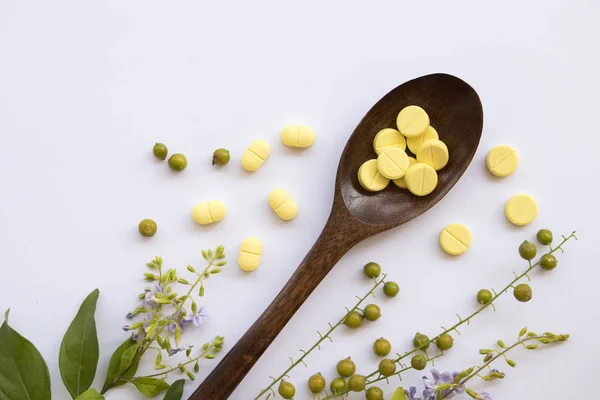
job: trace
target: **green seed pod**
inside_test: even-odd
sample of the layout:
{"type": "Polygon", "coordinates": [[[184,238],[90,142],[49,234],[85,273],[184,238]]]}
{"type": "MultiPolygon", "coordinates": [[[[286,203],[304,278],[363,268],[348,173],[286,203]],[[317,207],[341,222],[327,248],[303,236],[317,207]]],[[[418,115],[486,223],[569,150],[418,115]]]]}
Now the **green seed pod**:
{"type": "Polygon", "coordinates": [[[399,287],[397,283],[391,281],[384,283],[383,291],[386,296],[391,297],[395,297],[399,292],[399,287]]]}
{"type": "Polygon", "coordinates": [[[443,351],[448,350],[453,347],[453,340],[452,336],[446,333],[439,336],[436,341],[436,345],[439,349],[443,351]]]}
{"type": "Polygon", "coordinates": [[[177,171],[179,172],[184,170],[187,166],[187,161],[186,157],[182,154],[180,153],[176,153],[171,156],[168,161],[169,166],[172,170],[177,171]]]}
{"type": "Polygon", "coordinates": [[[230,160],[230,154],[228,150],[221,148],[214,151],[212,161],[212,165],[221,165],[219,166],[226,165],[230,160]]]}
{"type": "Polygon", "coordinates": [[[552,243],[553,239],[553,235],[551,231],[547,229],[542,229],[538,231],[536,236],[539,243],[543,245],[549,245],[552,243]]]}
{"type": "Polygon", "coordinates": [[[417,332],[413,340],[413,346],[418,349],[422,350],[426,350],[428,349],[430,345],[430,341],[429,337],[425,335],[418,332],[417,332]]]}
{"type": "Polygon", "coordinates": [[[515,288],[513,293],[515,298],[520,302],[527,302],[532,299],[532,290],[530,286],[526,284],[520,284],[515,287],[515,288]]]}
{"type": "Polygon", "coordinates": [[[364,317],[360,312],[356,311],[349,312],[346,316],[344,321],[345,325],[352,329],[355,329],[359,327],[363,324],[364,317]]]}
{"type": "Polygon", "coordinates": [[[367,320],[372,321],[376,321],[381,315],[380,309],[377,305],[373,304],[370,304],[365,307],[364,312],[364,316],[367,320]]]}
{"type": "Polygon", "coordinates": [[[140,222],[138,226],[138,230],[141,235],[145,237],[151,237],[155,235],[157,231],[157,226],[156,222],[151,219],[145,219],[140,222]]]}
{"type": "Polygon", "coordinates": [[[384,398],[384,394],[382,390],[378,387],[370,387],[366,392],[366,399],[369,400],[383,400],[384,398]]]}
{"type": "Polygon", "coordinates": [[[284,381],[282,380],[278,388],[278,392],[280,396],[284,399],[288,400],[289,399],[293,399],[296,393],[294,385],[289,382],[284,381]]]}
{"type": "Polygon", "coordinates": [[[309,390],[314,394],[317,394],[323,391],[326,385],[326,382],[324,378],[321,374],[322,373],[317,373],[309,378],[308,383],[309,390]]]}
{"type": "Polygon", "coordinates": [[[492,301],[493,297],[492,292],[486,289],[482,289],[478,291],[477,296],[477,302],[482,305],[486,305],[490,303],[492,301]]]}
{"type": "Polygon", "coordinates": [[[424,369],[426,369],[425,368],[427,364],[427,359],[421,354],[417,354],[411,358],[411,366],[416,370],[420,371],[424,369]]]}
{"type": "Polygon", "coordinates": [[[346,381],[342,378],[334,378],[330,384],[330,389],[334,394],[339,393],[340,393],[346,389],[346,381]]]}
{"type": "Polygon", "coordinates": [[[378,370],[383,376],[388,377],[392,375],[396,372],[396,368],[397,368],[396,364],[393,360],[389,359],[382,359],[379,364],[378,369],[378,370]]]}
{"type": "Polygon", "coordinates": [[[367,277],[375,279],[375,278],[379,277],[381,273],[381,269],[380,265],[374,262],[368,262],[364,267],[364,272],[367,277]]]}
{"type": "Polygon", "coordinates": [[[381,357],[385,357],[386,356],[390,353],[392,348],[391,344],[388,340],[383,338],[380,338],[375,341],[373,345],[373,349],[375,354],[381,357]]]}
{"type": "Polygon", "coordinates": [[[168,150],[166,146],[162,143],[156,143],[153,148],[153,153],[156,158],[161,160],[165,160],[168,154],[168,150]]]}
{"type": "Polygon", "coordinates": [[[552,270],[557,266],[558,262],[556,258],[553,254],[547,254],[543,255],[540,260],[540,265],[542,269],[547,270],[552,270]]]}
{"type": "Polygon", "coordinates": [[[522,258],[526,260],[531,260],[536,257],[537,251],[537,247],[532,243],[526,240],[519,246],[519,253],[522,258]]]}
{"type": "Polygon", "coordinates": [[[347,358],[339,361],[336,366],[336,370],[338,374],[342,377],[348,377],[353,375],[356,371],[356,366],[354,362],[349,357],[347,358]]]}
{"type": "Polygon", "coordinates": [[[364,390],[366,386],[366,379],[364,376],[356,374],[357,375],[352,375],[348,380],[348,387],[351,391],[356,392],[360,392],[364,390]]]}

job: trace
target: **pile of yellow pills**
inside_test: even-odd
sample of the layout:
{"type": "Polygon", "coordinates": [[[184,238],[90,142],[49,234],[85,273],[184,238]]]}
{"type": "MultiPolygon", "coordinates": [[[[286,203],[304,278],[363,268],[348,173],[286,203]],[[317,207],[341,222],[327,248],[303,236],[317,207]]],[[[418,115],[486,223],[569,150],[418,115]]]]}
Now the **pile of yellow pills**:
{"type": "Polygon", "coordinates": [[[369,160],[362,164],[358,171],[358,180],[360,184],[365,190],[373,192],[381,191],[387,187],[390,181],[389,179],[385,177],[379,172],[378,167],[378,163],[377,159],[369,160]]]}
{"type": "MultiPolygon", "coordinates": [[[[403,189],[407,189],[406,181],[404,176],[398,179],[394,179],[393,182],[396,186],[403,189]]],[[[408,158],[409,160],[409,167],[417,163],[417,160],[414,158],[409,156],[408,158]]]]}
{"type": "Polygon", "coordinates": [[[238,263],[241,269],[248,272],[253,271],[259,266],[262,253],[262,242],[258,238],[254,237],[248,237],[241,243],[238,259],[238,263]]]}
{"type": "Polygon", "coordinates": [[[434,170],[438,171],[446,166],[449,160],[449,154],[447,146],[443,142],[439,140],[428,140],[423,143],[420,147],[416,155],[417,162],[427,164],[434,168],[434,170]]]}
{"type": "Polygon", "coordinates": [[[533,222],[537,216],[538,212],[537,202],[530,196],[523,194],[519,194],[510,198],[505,205],[505,214],[507,219],[513,224],[519,226],[524,226],[533,222]]]}
{"type": "Polygon", "coordinates": [[[289,147],[300,148],[308,148],[314,143],[316,135],[313,129],[309,127],[305,126],[292,125],[288,125],[283,128],[281,135],[281,139],[284,144],[289,147]]]}
{"type": "Polygon", "coordinates": [[[411,193],[417,196],[425,196],[433,192],[438,182],[438,177],[434,168],[427,164],[421,163],[416,163],[407,170],[404,178],[408,189],[411,193]]]}
{"type": "Polygon", "coordinates": [[[402,150],[396,147],[388,147],[380,153],[377,159],[377,167],[380,174],[389,179],[398,179],[404,176],[406,171],[410,167],[410,162],[407,154],[402,150]]]}
{"type": "Polygon", "coordinates": [[[270,192],[268,198],[268,202],[270,206],[281,219],[288,221],[296,217],[298,211],[298,207],[296,201],[290,196],[288,192],[282,189],[275,189],[270,192]]]}
{"type": "Polygon", "coordinates": [[[389,128],[385,128],[378,132],[375,137],[373,141],[373,147],[376,154],[379,155],[385,148],[395,147],[405,151],[406,147],[406,139],[398,130],[389,128]]]}
{"type": "Polygon", "coordinates": [[[413,137],[418,136],[424,133],[426,129],[430,124],[430,120],[428,114],[421,107],[414,105],[410,105],[401,110],[397,117],[396,123],[399,131],[406,137],[413,137]]]}
{"type": "Polygon", "coordinates": [[[244,152],[241,158],[241,162],[242,166],[246,171],[253,172],[259,169],[264,162],[270,155],[270,146],[266,141],[262,140],[254,140],[250,145],[244,152]]]}
{"type": "Polygon", "coordinates": [[[472,235],[469,229],[464,225],[455,223],[447,225],[441,232],[439,239],[441,248],[448,254],[456,256],[465,253],[470,247],[472,243],[472,235]]]}
{"type": "Polygon", "coordinates": [[[510,175],[517,169],[519,161],[517,153],[512,147],[504,145],[500,145],[491,149],[488,153],[486,159],[486,165],[489,171],[494,175],[500,177],[505,177],[510,175]]]}
{"type": "Polygon", "coordinates": [[[436,130],[432,126],[428,126],[422,135],[407,138],[407,145],[409,149],[412,153],[416,155],[419,149],[424,142],[428,140],[439,140],[439,136],[436,130]]]}
{"type": "Polygon", "coordinates": [[[215,200],[206,202],[200,203],[195,206],[192,211],[192,216],[195,222],[202,225],[210,224],[222,220],[225,216],[227,211],[225,205],[221,201],[215,200]]]}

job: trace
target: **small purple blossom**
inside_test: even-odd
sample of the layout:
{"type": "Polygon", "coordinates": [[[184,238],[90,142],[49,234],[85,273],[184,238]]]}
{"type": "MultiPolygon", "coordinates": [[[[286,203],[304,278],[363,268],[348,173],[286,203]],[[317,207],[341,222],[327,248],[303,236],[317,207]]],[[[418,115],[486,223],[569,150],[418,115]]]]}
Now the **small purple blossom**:
{"type": "Polygon", "coordinates": [[[173,348],[168,351],[169,356],[172,356],[182,351],[185,351],[192,348],[194,346],[185,345],[177,348],[173,348]]]}
{"type": "MultiPolygon", "coordinates": [[[[437,369],[431,369],[431,374],[433,379],[429,379],[428,377],[424,376],[423,377],[425,388],[423,392],[424,400],[435,400],[437,392],[440,391],[436,388],[440,385],[449,384],[453,382],[455,377],[458,375],[458,372],[451,373],[446,371],[440,374],[437,369]]],[[[447,389],[442,392],[444,398],[452,398],[455,394],[464,392],[464,388],[459,386],[453,389],[447,389]]]]}
{"type": "Polygon", "coordinates": [[[201,326],[202,324],[202,319],[208,317],[208,315],[202,312],[202,308],[201,305],[198,309],[196,314],[192,314],[188,315],[183,318],[182,323],[183,326],[187,326],[192,324],[195,326],[201,326]]]}
{"type": "Polygon", "coordinates": [[[493,400],[490,393],[484,391],[480,393],[479,394],[479,400],[493,400]]]}
{"type": "Polygon", "coordinates": [[[145,290],[146,294],[143,301],[142,306],[142,307],[146,307],[155,308],[158,304],[156,300],[155,294],[157,293],[164,294],[165,290],[165,286],[158,284],[154,284],[152,288],[151,289],[147,289],[145,290]]]}
{"type": "Polygon", "coordinates": [[[166,329],[169,333],[173,333],[176,331],[176,327],[179,326],[179,327],[182,332],[185,326],[186,325],[184,325],[182,316],[185,315],[185,311],[181,310],[175,314],[170,317],[171,322],[167,325],[166,329]]]}
{"type": "Polygon", "coordinates": [[[127,319],[130,319],[134,317],[134,314],[131,312],[129,312],[126,316],[127,319]]]}
{"type": "Polygon", "coordinates": [[[125,331],[129,331],[131,329],[130,326],[131,325],[125,325],[121,328],[125,331]]]}
{"type": "Polygon", "coordinates": [[[407,400],[423,400],[419,397],[417,397],[417,391],[416,387],[412,386],[408,389],[410,390],[404,390],[405,393],[407,397],[407,400]]]}

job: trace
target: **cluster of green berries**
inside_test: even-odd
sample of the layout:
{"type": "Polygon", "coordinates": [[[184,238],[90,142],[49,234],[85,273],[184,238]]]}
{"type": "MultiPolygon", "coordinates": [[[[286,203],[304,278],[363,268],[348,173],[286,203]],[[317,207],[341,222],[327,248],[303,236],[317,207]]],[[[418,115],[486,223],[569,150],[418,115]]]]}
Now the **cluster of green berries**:
{"type": "MultiPolygon", "coordinates": [[[[187,166],[187,161],[186,156],[180,153],[175,153],[169,158],[168,163],[169,167],[173,170],[179,172],[184,170],[187,166]]],[[[165,144],[161,143],[156,143],[153,148],[153,153],[156,158],[160,160],[165,160],[168,154],[168,150],[165,144]]]]}

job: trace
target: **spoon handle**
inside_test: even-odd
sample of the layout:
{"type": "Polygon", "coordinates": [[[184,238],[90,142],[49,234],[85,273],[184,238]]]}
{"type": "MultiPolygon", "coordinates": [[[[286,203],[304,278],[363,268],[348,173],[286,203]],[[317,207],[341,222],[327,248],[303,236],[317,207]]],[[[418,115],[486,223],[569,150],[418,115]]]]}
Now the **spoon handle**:
{"type": "Polygon", "coordinates": [[[335,218],[335,209],[318,239],[291,278],[266,310],[234,346],[192,395],[189,400],[222,400],[227,399],[295,313],[336,263],[348,250],[362,239],[360,228],[348,219],[335,218]]]}

